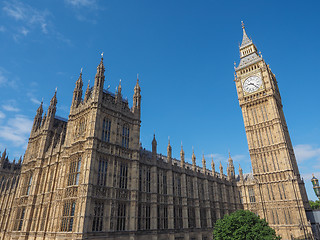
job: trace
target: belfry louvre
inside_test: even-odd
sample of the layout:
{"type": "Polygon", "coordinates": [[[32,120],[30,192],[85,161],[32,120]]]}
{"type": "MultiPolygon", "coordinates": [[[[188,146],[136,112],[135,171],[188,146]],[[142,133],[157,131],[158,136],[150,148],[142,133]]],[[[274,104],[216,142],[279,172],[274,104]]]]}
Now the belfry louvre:
{"type": "Polygon", "coordinates": [[[17,163],[10,163],[5,150],[0,160],[0,239],[130,239],[134,240],[151,239],[195,239],[199,240],[212,239],[212,230],[216,220],[239,209],[248,209],[265,218],[283,239],[301,238],[312,239],[311,227],[304,212],[310,208],[304,185],[299,172],[282,109],[280,94],[275,76],[247,35],[243,26],[243,39],[240,49],[240,63],[235,69],[235,80],[239,101],[243,114],[252,166],[253,174],[243,174],[241,168],[236,176],[232,159],[229,155],[227,174],[224,176],[221,162],[217,173],[212,159],[211,170],[206,169],[206,158],[202,158],[202,167],[196,166],[196,156],[192,153],[192,165],[186,162],[182,146],[179,160],[172,158],[170,141],[167,146],[167,157],[157,153],[157,142],[154,136],[151,151],[141,148],[140,140],[141,91],[138,78],[134,91],[132,108],[122,96],[120,83],[115,94],[104,89],[105,69],[102,57],[98,66],[93,87],[88,85],[83,95],[82,72],[76,82],[68,120],[56,116],[57,92],[51,99],[47,112],[43,114],[42,102],[37,110],[24,158],[17,163]]]}

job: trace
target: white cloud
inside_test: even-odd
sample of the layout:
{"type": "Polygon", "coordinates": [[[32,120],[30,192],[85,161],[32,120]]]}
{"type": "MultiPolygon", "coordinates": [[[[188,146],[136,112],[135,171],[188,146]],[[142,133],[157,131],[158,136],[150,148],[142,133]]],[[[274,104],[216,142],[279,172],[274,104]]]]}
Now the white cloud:
{"type": "Polygon", "coordinates": [[[65,0],[67,3],[75,7],[89,7],[87,6],[93,7],[91,6],[96,6],[96,1],[94,0],[65,0]]]}
{"type": "Polygon", "coordinates": [[[25,147],[27,143],[28,137],[30,133],[32,125],[32,120],[31,120],[27,117],[23,115],[17,115],[12,118],[9,118],[6,124],[0,126],[0,138],[1,138],[6,141],[11,142],[15,146],[21,146],[25,147]]]}
{"type": "Polygon", "coordinates": [[[212,157],[215,163],[216,164],[220,162],[225,163],[223,162],[227,162],[228,156],[226,155],[221,154],[217,153],[210,153],[212,154],[207,154],[206,153],[205,158],[209,158],[210,159],[210,163],[211,162],[212,157]]]}
{"type": "Polygon", "coordinates": [[[19,112],[20,110],[20,109],[13,106],[9,104],[5,105],[2,105],[2,108],[7,111],[12,112],[19,112]]]}
{"type": "Polygon", "coordinates": [[[0,119],[4,119],[6,116],[3,112],[0,111],[0,119]]]}
{"type": "Polygon", "coordinates": [[[37,99],[33,97],[32,98],[31,96],[30,101],[38,105],[40,105],[41,102],[37,99]]]}
{"type": "Polygon", "coordinates": [[[0,67],[0,87],[4,87],[8,86],[9,87],[16,88],[17,86],[17,80],[16,82],[17,78],[16,77],[12,78],[12,75],[9,80],[10,73],[6,70],[4,68],[0,67]]]}
{"type": "MultiPolygon", "coordinates": [[[[47,33],[47,28],[46,30],[47,22],[47,17],[49,14],[49,12],[45,10],[41,11],[38,10],[25,3],[17,1],[7,2],[8,1],[4,2],[4,6],[2,9],[8,16],[16,20],[17,21],[22,21],[29,26],[31,26],[36,27],[36,26],[40,27],[43,33],[47,33]]],[[[27,31],[23,31],[24,36],[26,32],[27,31]]]]}
{"type": "Polygon", "coordinates": [[[0,67],[0,86],[3,85],[4,85],[8,82],[8,78],[4,75],[3,70],[2,72],[0,67]]]}
{"type": "Polygon", "coordinates": [[[312,158],[316,158],[319,159],[320,153],[320,148],[314,146],[309,144],[299,144],[301,145],[297,145],[294,147],[294,151],[296,156],[297,161],[301,163],[302,162],[308,160],[312,158]]]}
{"type": "Polygon", "coordinates": [[[22,35],[26,36],[29,32],[29,30],[28,30],[24,27],[22,27],[20,31],[22,35]]]}
{"type": "MultiPolygon", "coordinates": [[[[48,22],[48,16],[51,14],[46,10],[39,10],[30,6],[30,5],[15,0],[10,2],[5,0],[4,5],[2,9],[5,14],[12,18],[16,21],[18,21],[24,25],[17,30],[21,37],[21,35],[25,36],[30,32],[30,28],[34,29],[36,28],[40,28],[40,30],[45,34],[49,33],[48,32],[47,28],[48,22]]],[[[17,34],[14,37],[18,38],[17,34]]]]}

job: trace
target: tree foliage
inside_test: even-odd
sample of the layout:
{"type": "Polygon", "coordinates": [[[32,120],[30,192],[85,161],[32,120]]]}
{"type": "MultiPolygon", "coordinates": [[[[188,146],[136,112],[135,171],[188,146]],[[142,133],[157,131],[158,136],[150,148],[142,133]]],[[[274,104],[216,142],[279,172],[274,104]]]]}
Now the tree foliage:
{"type": "Polygon", "coordinates": [[[260,219],[260,217],[251,212],[247,210],[239,210],[229,215],[225,215],[223,219],[219,219],[214,226],[213,237],[214,240],[262,240],[260,239],[269,240],[278,240],[282,238],[276,235],[275,230],[270,227],[269,226],[265,219],[260,219]]]}
{"type": "Polygon", "coordinates": [[[310,200],[309,202],[310,206],[313,210],[319,210],[320,208],[320,201],[318,200],[314,201],[310,200]]]}

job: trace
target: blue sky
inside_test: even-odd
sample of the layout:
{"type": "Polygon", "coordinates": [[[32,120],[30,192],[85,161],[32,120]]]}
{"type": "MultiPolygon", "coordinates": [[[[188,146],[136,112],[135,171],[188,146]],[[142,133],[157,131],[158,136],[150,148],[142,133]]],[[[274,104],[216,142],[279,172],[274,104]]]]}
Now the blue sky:
{"type": "Polygon", "coordinates": [[[193,1],[71,0],[51,1],[47,0],[21,1],[1,1],[0,8],[0,151],[6,148],[11,160],[24,154],[34,115],[43,97],[45,110],[57,86],[58,106],[57,115],[67,117],[76,80],[82,67],[85,86],[90,79],[92,85],[97,66],[100,60],[100,53],[104,51],[104,61],[106,68],[105,89],[109,85],[112,92],[122,78],[122,91],[132,105],[133,90],[138,72],[142,91],[142,111],[141,140],[144,148],[151,149],[152,135],[156,133],[159,152],[165,154],[169,135],[173,151],[173,156],[179,159],[180,145],[182,140],[187,159],[190,163],[193,145],[200,166],[203,153],[206,157],[208,169],[213,155],[217,168],[221,160],[225,172],[229,149],[237,167],[240,162],[244,172],[250,172],[251,167],[244,126],[235,88],[233,62],[239,62],[239,51],[238,46],[242,39],[241,19],[245,22],[247,32],[270,65],[278,80],[286,118],[301,173],[305,180],[309,199],[316,199],[310,181],[312,172],[320,178],[320,129],[319,94],[320,80],[318,69],[320,26],[319,3],[315,1],[193,1]]]}

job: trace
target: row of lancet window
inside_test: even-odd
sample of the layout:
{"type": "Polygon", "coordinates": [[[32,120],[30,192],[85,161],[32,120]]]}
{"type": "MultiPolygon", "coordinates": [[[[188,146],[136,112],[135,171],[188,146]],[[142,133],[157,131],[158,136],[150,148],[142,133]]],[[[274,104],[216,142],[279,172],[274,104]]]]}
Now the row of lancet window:
{"type": "Polygon", "coordinates": [[[256,64],[254,65],[249,67],[245,69],[240,71],[241,74],[243,74],[256,69],[258,68],[258,65],[256,64]]]}
{"type": "Polygon", "coordinates": [[[124,127],[123,125],[122,138],[122,147],[128,148],[129,146],[129,127],[125,125],[124,127]]]}
{"type": "Polygon", "coordinates": [[[99,161],[98,176],[97,185],[102,186],[106,186],[107,178],[107,174],[108,164],[107,160],[101,159],[99,161]]]}
{"type": "MultiPolygon", "coordinates": [[[[106,142],[110,142],[111,124],[111,120],[107,119],[109,118],[105,118],[103,119],[102,130],[102,141],[106,142]]],[[[130,130],[128,125],[124,125],[122,129],[122,147],[129,148],[130,130]]]]}
{"type": "Polygon", "coordinates": [[[24,219],[25,215],[25,209],[26,211],[25,207],[22,207],[17,209],[16,217],[14,229],[17,231],[21,231],[22,229],[24,219]]]}
{"type": "Polygon", "coordinates": [[[252,52],[252,49],[251,48],[245,51],[243,51],[243,55],[244,55],[248,54],[252,52]]]}
{"type": "Polygon", "coordinates": [[[27,175],[25,179],[24,186],[22,189],[22,195],[29,195],[30,193],[32,182],[32,173],[31,173],[27,174],[27,175]]]}
{"type": "MultiPolygon", "coordinates": [[[[183,218],[181,196],[181,176],[178,174],[173,174],[173,180],[172,178],[174,201],[173,211],[174,229],[183,229],[183,218]]],[[[151,229],[151,204],[147,202],[140,202],[138,205],[138,220],[137,224],[138,230],[146,230],[151,229]]],[[[188,207],[187,211],[188,217],[187,223],[189,228],[196,228],[196,210],[192,198],[194,198],[193,178],[187,175],[187,182],[188,198],[188,207]]],[[[103,201],[95,200],[93,208],[92,231],[96,232],[103,231],[104,227],[104,213],[105,207],[103,201]]],[[[114,230],[121,231],[126,230],[127,226],[126,225],[128,206],[125,202],[120,202],[116,204],[114,220],[114,230]]],[[[150,186],[151,182],[151,168],[148,166],[141,166],[139,173],[139,191],[148,193],[151,192],[150,186]]],[[[168,205],[162,202],[158,202],[157,207],[157,225],[158,229],[168,229],[168,222],[169,218],[168,213],[168,205]]],[[[118,175],[119,180],[117,184],[118,188],[127,188],[128,174],[128,164],[119,162],[118,175]]],[[[166,171],[158,168],[157,175],[157,190],[158,194],[167,194],[167,178],[166,171]]],[[[98,181],[98,185],[104,185],[107,173],[107,160],[99,160],[98,181]]],[[[207,209],[202,207],[200,209],[200,221],[201,227],[206,228],[207,226],[207,209]]],[[[204,191],[203,184],[199,181],[198,186],[199,196],[201,201],[203,201],[200,196],[204,195],[204,191]]],[[[255,202],[254,188],[250,187],[249,190],[249,194],[250,202],[255,202]]],[[[217,218],[215,211],[215,207],[211,207],[211,218],[214,224],[217,218]]],[[[222,190],[220,184],[218,184],[218,190],[220,194],[217,198],[222,202],[222,190]]],[[[209,190],[213,196],[214,186],[212,183],[209,190]]],[[[227,199],[231,198],[227,189],[226,193],[227,199]]],[[[223,207],[221,205],[221,214],[224,215],[223,207]]]]}
{"type": "Polygon", "coordinates": [[[106,142],[110,142],[110,135],[111,125],[111,121],[109,119],[105,118],[103,119],[102,134],[102,141],[106,142]]]}
{"type": "Polygon", "coordinates": [[[0,180],[0,185],[1,191],[4,191],[9,189],[10,187],[11,189],[15,186],[16,182],[16,177],[12,177],[11,179],[9,178],[5,180],[3,176],[1,182],[0,180]]]}
{"type": "Polygon", "coordinates": [[[139,191],[146,192],[151,192],[151,168],[148,166],[142,167],[144,166],[140,166],[139,173],[139,191]]]}
{"type": "Polygon", "coordinates": [[[69,232],[72,231],[74,220],[75,208],[76,204],[75,200],[68,200],[64,202],[62,218],[61,227],[61,231],[65,232],[69,232]]]}
{"type": "Polygon", "coordinates": [[[68,178],[67,186],[78,185],[79,181],[80,172],[81,164],[81,157],[77,157],[79,158],[71,162],[70,164],[68,178]]]}
{"type": "Polygon", "coordinates": [[[103,202],[97,201],[95,201],[94,212],[92,228],[92,231],[102,231],[103,227],[103,218],[104,206],[103,202]]]}
{"type": "Polygon", "coordinates": [[[252,203],[256,202],[255,195],[253,187],[248,187],[249,199],[251,203],[252,203]]]}

